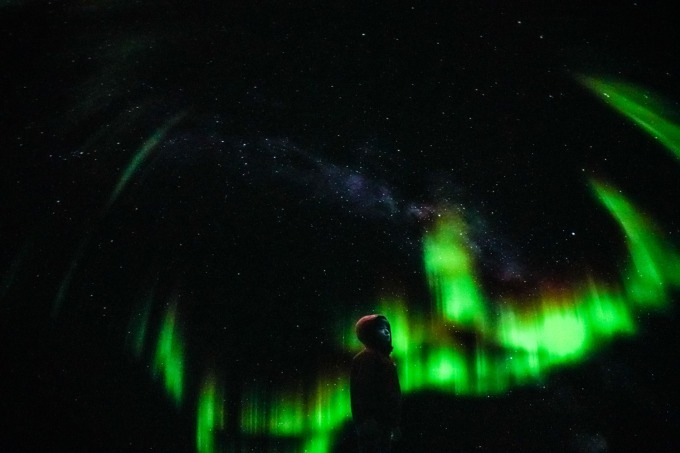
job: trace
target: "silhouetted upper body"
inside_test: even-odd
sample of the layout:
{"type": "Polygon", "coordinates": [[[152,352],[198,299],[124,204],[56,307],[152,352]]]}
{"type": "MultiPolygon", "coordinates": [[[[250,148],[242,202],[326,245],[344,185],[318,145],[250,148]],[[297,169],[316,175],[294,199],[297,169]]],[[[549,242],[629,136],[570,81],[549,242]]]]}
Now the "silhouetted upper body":
{"type": "Polygon", "coordinates": [[[359,339],[366,347],[353,358],[350,382],[350,389],[352,416],[358,432],[361,444],[376,441],[387,444],[387,448],[382,451],[388,451],[390,441],[399,435],[399,427],[401,407],[401,392],[396,367],[390,356],[392,350],[390,325],[385,317],[381,315],[369,315],[362,318],[357,322],[356,331],[359,339]]]}

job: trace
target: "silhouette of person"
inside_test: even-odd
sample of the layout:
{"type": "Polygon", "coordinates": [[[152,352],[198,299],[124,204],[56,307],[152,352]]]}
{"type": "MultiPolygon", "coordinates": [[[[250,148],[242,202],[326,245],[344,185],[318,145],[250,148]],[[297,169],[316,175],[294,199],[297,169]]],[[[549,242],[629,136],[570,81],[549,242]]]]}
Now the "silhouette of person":
{"type": "Polygon", "coordinates": [[[391,327],[386,317],[378,314],[363,316],[356,324],[356,333],[358,338],[366,347],[353,358],[350,379],[350,394],[352,415],[358,437],[359,452],[364,453],[381,453],[391,451],[392,443],[400,438],[401,393],[396,366],[390,356],[392,349],[391,327]]]}

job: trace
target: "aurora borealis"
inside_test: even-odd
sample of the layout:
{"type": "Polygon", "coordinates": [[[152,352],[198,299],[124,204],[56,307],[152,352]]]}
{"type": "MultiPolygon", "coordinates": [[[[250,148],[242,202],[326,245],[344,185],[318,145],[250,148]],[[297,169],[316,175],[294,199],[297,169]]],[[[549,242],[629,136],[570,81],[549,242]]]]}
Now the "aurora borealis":
{"type": "MultiPolygon", "coordinates": [[[[434,301],[432,313],[410,313],[404,300],[384,300],[375,305],[375,311],[386,314],[396,332],[393,355],[398,365],[402,389],[406,394],[426,390],[481,397],[503,393],[513,386],[540,383],[555,367],[576,365],[617,336],[632,335],[637,331],[636,311],[650,307],[661,313],[669,306],[668,292],[676,290],[679,284],[680,256],[630,202],[614,188],[593,182],[593,193],[624,231],[630,256],[626,270],[621,279],[625,287],[593,281],[576,282],[570,287],[518,306],[513,300],[506,304],[488,300],[476,283],[472,253],[466,247],[466,225],[453,213],[444,213],[423,240],[424,262],[434,301]],[[480,339],[471,352],[458,347],[449,331],[453,326],[474,331],[480,339]],[[499,345],[501,350],[490,348],[490,344],[499,345]]],[[[240,428],[246,436],[266,435],[300,439],[305,452],[327,452],[335,431],[350,417],[347,375],[333,379],[322,378],[311,393],[302,387],[273,391],[255,387],[246,394],[241,407],[240,428]]],[[[167,394],[179,403],[182,391],[182,351],[175,333],[175,314],[172,306],[166,315],[159,336],[155,364],[163,364],[167,394]]],[[[197,409],[197,451],[212,452],[217,450],[212,433],[223,428],[224,406],[215,397],[215,379],[211,378],[202,392],[197,409]]],[[[351,327],[337,338],[348,339],[344,346],[350,353],[362,347],[353,335],[351,320],[343,319],[338,328],[351,327]]]]}
{"type": "Polygon", "coordinates": [[[436,3],[431,5],[276,4],[258,0],[242,5],[219,2],[63,2],[46,6],[21,0],[0,4],[1,54],[4,64],[0,178],[0,298],[7,427],[0,435],[0,448],[32,451],[352,452],[356,446],[349,405],[349,363],[361,347],[352,330],[359,316],[380,311],[392,324],[395,361],[404,395],[403,436],[394,451],[672,451],[678,443],[679,400],[674,395],[680,285],[680,178],[680,61],[671,45],[680,35],[669,5],[626,4],[607,12],[585,1],[571,6],[436,3]]]}

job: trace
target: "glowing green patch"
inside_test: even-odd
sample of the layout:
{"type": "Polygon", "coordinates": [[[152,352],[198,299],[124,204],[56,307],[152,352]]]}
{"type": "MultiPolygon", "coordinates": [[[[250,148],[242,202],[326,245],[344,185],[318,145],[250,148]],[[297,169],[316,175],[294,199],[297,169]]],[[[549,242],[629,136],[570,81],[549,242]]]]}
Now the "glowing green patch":
{"type": "Polygon", "coordinates": [[[676,157],[680,158],[680,127],[670,119],[663,112],[667,103],[660,100],[642,88],[631,84],[614,81],[610,81],[584,76],[579,80],[608,104],[639,126],[673,153],[676,157]]]}
{"type": "Polygon", "coordinates": [[[433,231],[425,235],[423,242],[424,264],[430,287],[436,302],[437,309],[445,319],[457,325],[472,326],[482,329],[486,321],[485,303],[481,294],[474,271],[474,263],[467,245],[467,229],[462,219],[451,213],[447,213],[438,220],[433,231]]]}
{"type": "Polygon", "coordinates": [[[176,307],[172,304],[168,309],[164,318],[158,338],[155,356],[153,366],[154,375],[162,377],[167,392],[178,405],[182,403],[184,378],[184,349],[183,342],[176,324],[176,307]]]}
{"type": "Polygon", "coordinates": [[[619,223],[625,235],[632,262],[624,275],[624,284],[626,288],[628,298],[635,303],[646,306],[661,308],[667,304],[667,292],[670,287],[677,287],[680,283],[680,256],[669,243],[665,241],[654,225],[649,221],[618,191],[601,183],[593,182],[593,188],[598,198],[619,223]]]}
{"type": "Polygon", "coordinates": [[[209,375],[204,381],[199,396],[197,410],[196,435],[196,449],[198,453],[213,453],[219,451],[217,447],[216,431],[223,429],[225,420],[224,411],[224,405],[222,392],[217,383],[216,379],[213,375],[209,375]]]}

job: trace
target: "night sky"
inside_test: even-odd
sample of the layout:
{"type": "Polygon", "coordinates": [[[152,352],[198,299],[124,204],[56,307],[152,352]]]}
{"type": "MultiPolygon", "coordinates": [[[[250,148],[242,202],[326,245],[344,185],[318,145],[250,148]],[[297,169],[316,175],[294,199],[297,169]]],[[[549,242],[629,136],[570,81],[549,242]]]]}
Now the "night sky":
{"type": "Polygon", "coordinates": [[[349,364],[359,345],[351,339],[353,324],[361,315],[381,311],[393,320],[394,354],[404,389],[403,436],[395,452],[552,451],[584,452],[673,451],[680,447],[678,381],[680,266],[680,27],[670,2],[503,2],[384,2],[74,1],[52,2],[8,0],[0,2],[0,317],[2,382],[0,448],[4,451],[309,451],[354,451],[355,437],[347,404],[349,364]]]}

